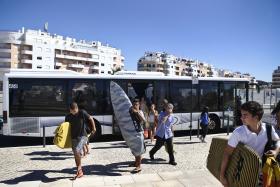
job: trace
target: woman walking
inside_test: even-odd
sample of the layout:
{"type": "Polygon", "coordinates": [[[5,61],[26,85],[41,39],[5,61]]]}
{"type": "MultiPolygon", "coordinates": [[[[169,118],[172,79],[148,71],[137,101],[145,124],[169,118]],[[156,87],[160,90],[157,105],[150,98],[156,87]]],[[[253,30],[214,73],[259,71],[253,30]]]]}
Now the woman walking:
{"type": "Polygon", "coordinates": [[[149,124],[148,133],[151,140],[151,144],[154,141],[155,129],[157,125],[158,112],[155,108],[155,104],[151,104],[148,115],[149,124]]]}

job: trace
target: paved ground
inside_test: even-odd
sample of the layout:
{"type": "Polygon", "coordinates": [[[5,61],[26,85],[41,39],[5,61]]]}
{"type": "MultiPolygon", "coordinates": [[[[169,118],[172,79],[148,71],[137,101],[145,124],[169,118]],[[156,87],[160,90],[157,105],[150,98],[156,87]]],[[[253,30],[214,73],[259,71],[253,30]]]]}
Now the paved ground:
{"type": "MultiPolygon", "coordinates": [[[[222,136],[226,137],[226,134],[219,134],[215,135],[210,135],[206,138],[208,143],[200,143],[199,139],[194,135],[190,141],[189,137],[178,137],[174,139],[174,145],[176,153],[175,156],[178,166],[172,166],[168,164],[168,156],[163,147],[155,156],[155,161],[151,161],[148,156],[148,152],[154,144],[148,143],[147,150],[142,163],[142,170],[140,174],[130,175],[133,168],[128,166],[134,158],[127,147],[124,141],[91,143],[91,152],[83,160],[83,167],[85,175],[85,179],[81,179],[79,183],[83,183],[83,181],[101,181],[99,185],[125,185],[117,182],[106,182],[107,180],[118,181],[120,177],[125,177],[125,181],[130,180],[126,184],[132,182],[136,185],[140,182],[137,178],[143,178],[143,182],[147,181],[151,181],[150,177],[155,178],[156,181],[152,181],[154,186],[162,186],[156,184],[157,180],[162,182],[165,173],[170,173],[168,176],[171,181],[176,177],[176,182],[186,186],[192,180],[196,179],[193,183],[200,181],[200,178],[205,176],[208,181],[210,181],[208,187],[211,184],[218,185],[217,180],[216,183],[210,180],[216,180],[209,173],[206,168],[206,161],[212,137],[217,136],[222,136]]],[[[61,181],[72,186],[75,182],[68,180],[75,175],[74,161],[72,153],[70,149],[63,150],[49,144],[45,149],[41,146],[22,147],[10,148],[1,148],[0,161],[1,166],[0,175],[0,184],[10,184],[8,185],[23,184],[19,182],[33,181],[34,184],[40,183],[40,186],[53,186],[61,181]]]]}

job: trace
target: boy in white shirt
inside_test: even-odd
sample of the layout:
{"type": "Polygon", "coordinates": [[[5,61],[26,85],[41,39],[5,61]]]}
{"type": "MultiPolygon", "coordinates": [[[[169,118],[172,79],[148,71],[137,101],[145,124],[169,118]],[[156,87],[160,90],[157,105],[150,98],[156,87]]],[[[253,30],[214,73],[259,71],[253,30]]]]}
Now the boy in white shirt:
{"type": "Polygon", "coordinates": [[[258,103],[254,101],[250,101],[245,103],[241,106],[241,118],[243,125],[234,130],[230,138],[229,138],[227,147],[225,149],[221,167],[220,178],[221,183],[225,186],[228,186],[228,182],[225,176],[225,172],[231,155],[239,142],[243,143],[250,147],[254,150],[259,154],[260,158],[262,158],[263,154],[273,154],[275,158],[279,152],[280,145],[279,138],[275,131],[273,127],[272,128],[271,136],[273,140],[277,141],[276,148],[275,150],[269,150],[268,152],[264,153],[265,146],[268,140],[267,137],[266,128],[265,124],[261,124],[261,119],[263,115],[263,110],[262,106],[258,103]]]}

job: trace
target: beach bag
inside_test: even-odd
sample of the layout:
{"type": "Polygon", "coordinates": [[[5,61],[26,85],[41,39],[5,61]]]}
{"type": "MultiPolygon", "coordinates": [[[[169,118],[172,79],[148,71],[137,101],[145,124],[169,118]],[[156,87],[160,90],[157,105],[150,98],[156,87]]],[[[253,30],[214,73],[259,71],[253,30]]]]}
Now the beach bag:
{"type": "Polygon", "coordinates": [[[280,187],[280,169],[279,165],[273,156],[269,156],[271,157],[267,157],[266,161],[262,170],[263,174],[263,187],[280,187]]]}
{"type": "Polygon", "coordinates": [[[276,147],[276,141],[272,140],[272,135],[271,137],[272,130],[272,126],[267,124],[266,123],[266,128],[268,141],[266,145],[264,150],[265,152],[270,150],[274,150],[276,147]]]}
{"type": "Polygon", "coordinates": [[[53,141],[54,145],[58,146],[60,148],[70,148],[72,147],[71,132],[71,124],[70,126],[69,122],[65,122],[56,128],[54,137],[53,141]]]}

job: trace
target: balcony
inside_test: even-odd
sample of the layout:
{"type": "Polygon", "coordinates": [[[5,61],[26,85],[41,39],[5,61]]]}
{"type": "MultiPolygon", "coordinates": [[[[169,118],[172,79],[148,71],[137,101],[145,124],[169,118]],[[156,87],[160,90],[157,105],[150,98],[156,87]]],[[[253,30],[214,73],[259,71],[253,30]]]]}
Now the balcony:
{"type": "Polygon", "coordinates": [[[27,54],[32,55],[33,52],[29,50],[21,50],[21,54],[27,54]]]}
{"type": "Polygon", "coordinates": [[[84,67],[84,65],[80,64],[69,64],[68,67],[70,68],[83,69],[84,67]]]}
{"type": "Polygon", "coordinates": [[[28,59],[21,59],[21,63],[28,64],[32,64],[33,61],[28,59]]]}
{"type": "Polygon", "coordinates": [[[55,62],[55,66],[57,67],[61,67],[62,65],[62,63],[60,62],[55,62]]]}
{"type": "Polygon", "coordinates": [[[11,49],[4,49],[0,48],[0,52],[7,53],[11,53],[11,49]]]}
{"type": "Polygon", "coordinates": [[[94,70],[99,70],[99,66],[97,65],[93,65],[89,67],[91,68],[89,69],[94,70]]]}
{"type": "Polygon", "coordinates": [[[96,62],[96,59],[83,57],[74,56],[70,55],[56,54],[55,55],[56,58],[65,59],[73,60],[82,61],[96,62]]]}
{"type": "Polygon", "coordinates": [[[0,58],[0,62],[3,63],[7,63],[5,62],[10,63],[11,61],[11,59],[9,58],[0,58]]]}

